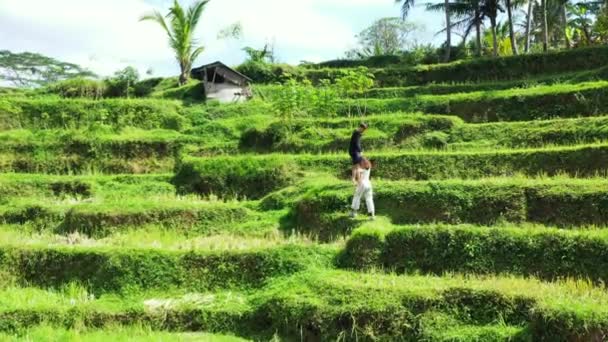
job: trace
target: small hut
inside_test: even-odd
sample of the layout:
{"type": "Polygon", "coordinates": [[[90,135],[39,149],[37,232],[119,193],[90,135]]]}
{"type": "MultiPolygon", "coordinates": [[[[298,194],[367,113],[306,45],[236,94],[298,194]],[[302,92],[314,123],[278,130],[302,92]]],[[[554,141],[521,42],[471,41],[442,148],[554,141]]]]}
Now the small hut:
{"type": "Polygon", "coordinates": [[[193,78],[203,81],[206,97],[208,99],[215,99],[223,103],[238,102],[244,101],[252,97],[250,86],[252,80],[246,76],[218,61],[216,62],[192,69],[191,73],[193,78]]]}

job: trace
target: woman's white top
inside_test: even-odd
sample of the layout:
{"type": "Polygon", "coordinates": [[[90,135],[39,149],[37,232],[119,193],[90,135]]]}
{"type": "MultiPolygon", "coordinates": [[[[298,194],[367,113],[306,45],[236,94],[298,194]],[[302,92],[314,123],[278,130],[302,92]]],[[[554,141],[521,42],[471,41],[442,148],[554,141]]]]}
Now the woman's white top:
{"type": "Polygon", "coordinates": [[[371,183],[370,179],[371,169],[367,169],[359,168],[360,176],[360,184],[364,187],[368,188],[371,187],[371,183]]]}

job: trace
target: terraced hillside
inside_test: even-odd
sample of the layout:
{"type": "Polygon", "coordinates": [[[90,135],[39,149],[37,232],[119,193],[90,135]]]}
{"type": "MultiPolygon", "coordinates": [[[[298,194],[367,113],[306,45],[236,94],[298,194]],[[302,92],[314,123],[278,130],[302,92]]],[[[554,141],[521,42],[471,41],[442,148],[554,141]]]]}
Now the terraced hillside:
{"type": "Polygon", "coordinates": [[[458,84],[441,83],[393,88],[377,88],[355,97],[341,99],[334,116],[301,115],[288,119],[274,114],[273,99],[277,86],[259,86],[257,101],[236,105],[192,104],[160,99],[98,100],[2,95],[0,105],[0,340],[236,341],[247,340],[318,341],[343,340],[428,341],[602,341],[608,339],[608,293],[603,285],[608,278],[608,133],[608,84],[595,72],[564,67],[569,77],[557,76],[555,65],[544,73],[535,69],[536,85],[529,85],[526,78],[458,84]],[[365,155],[372,159],[377,221],[347,217],[353,189],[349,179],[350,161],[345,151],[352,130],[362,119],[371,125],[363,140],[365,155]],[[351,106],[364,106],[368,114],[363,118],[346,115],[351,106]]]}

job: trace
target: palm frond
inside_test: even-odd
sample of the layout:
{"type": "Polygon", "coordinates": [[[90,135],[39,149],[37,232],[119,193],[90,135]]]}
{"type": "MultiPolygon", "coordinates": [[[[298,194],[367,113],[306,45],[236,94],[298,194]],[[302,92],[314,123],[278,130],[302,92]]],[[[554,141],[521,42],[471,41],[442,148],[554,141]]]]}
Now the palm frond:
{"type": "Polygon", "coordinates": [[[199,1],[194,4],[189,8],[187,16],[189,23],[190,28],[193,30],[195,29],[199,22],[206,5],[211,1],[209,0],[202,0],[204,1],[199,1]]]}
{"type": "Polygon", "coordinates": [[[195,61],[204,50],[205,48],[202,46],[198,47],[191,53],[190,59],[192,63],[195,62],[195,61]]]}
{"type": "Polygon", "coordinates": [[[153,12],[146,14],[141,17],[139,21],[152,21],[157,23],[164,29],[171,39],[173,35],[166,22],[165,19],[160,12],[156,11],[153,11],[153,12]]]}
{"type": "Polygon", "coordinates": [[[415,0],[395,0],[396,3],[402,3],[401,12],[402,10],[402,18],[404,19],[408,16],[410,9],[414,7],[415,5],[415,0]]]}

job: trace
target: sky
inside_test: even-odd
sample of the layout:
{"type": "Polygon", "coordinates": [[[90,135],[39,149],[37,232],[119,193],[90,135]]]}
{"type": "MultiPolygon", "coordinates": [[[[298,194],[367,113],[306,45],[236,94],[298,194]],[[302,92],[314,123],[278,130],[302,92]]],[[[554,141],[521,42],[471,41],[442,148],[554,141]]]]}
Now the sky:
{"type": "MultiPolygon", "coordinates": [[[[102,76],[107,76],[129,65],[134,66],[143,74],[150,69],[154,76],[168,76],[178,74],[178,69],[163,31],[153,22],[138,22],[141,16],[155,9],[165,14],[173,0],[0,0],[0,50],[37,52],[60,60],[79,64],[102,76]]],[[[266,42],[273,42],[278,61],[293,64],[303,61],[317,62],[343,57],[346,50],[356,46],[355,35],[381,17],[400,16],[400,6],[393,0],[211,0],[204,13],[195,37],[206,48],[194,66],[219,60],[229,65],[237,65],[247,57],[241,49],[246,46],[262,48],[266,42]],[[217,40],[217,33],[234,22],[240,22],[243,28],[243,36],[237,40],[217,40]]],[[[434,34],[443,26],[442,15],[423,11],[423,3],[419,2],[408,17],[409,21],[419,24],[422,28],[415,37],[420,43],[432,42],[439,45],[444,36],[434,34]]],[[[182,5],[190,5],[193,0],[181,0],[182,5]]]]}

